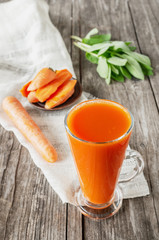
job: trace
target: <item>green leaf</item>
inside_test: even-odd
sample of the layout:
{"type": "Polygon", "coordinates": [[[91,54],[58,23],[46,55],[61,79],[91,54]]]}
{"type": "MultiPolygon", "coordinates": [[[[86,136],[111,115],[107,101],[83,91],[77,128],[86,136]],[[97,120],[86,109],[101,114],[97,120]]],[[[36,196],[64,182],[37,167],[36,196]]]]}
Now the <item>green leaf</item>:
{"type": "Polygon", "coordinates": [[[148,70],[147,75],[148,76],[153,76],[154,75],[153,72],[154,71],[148,70]]]}
{"type": "Polygon", "coordinates": [[[136,48],[135,46],[129,46],[133,43],[131,42],[125,42],[125,43],[129,48],[132,52],[133,51],[137,49],[136,48]]]}
{"type": "Polygon", "coordinates": [[[105,57],[99,57],[97,69],[97,71],[100,76],[101,77],[106,79],[108,76],[108,65],[105,57]]]}
{"type": "Polygon", "coordinates": [[[152,71],[153,70],[151,66],[144,64],[140,63],[140,65],[145,67],[147,70],[151,70],[152,71]]]}
{"type": "Polygon", "coordinates": [[[85,37],[85,39],[89,39],[92,35],[94,35],[98,33],[98,29],[96,28],[94,28],[91,30],[90,31],[85,37]]]}
{"type": "Polygon", "coordinates": [[[130,51],[129,48],[124,42],[120,41],[113,41],[112,44],[113,42],[114,49],[115,51],[119,49],[120,49],[124,52],[129,52],[130,51]]]}
{"type": "Polygon", "coordinates": [[[111,63],[111,68],[112,72],[114,72],[117,76],[119,74],[119,70],[113,65],[111,63]]]}
{"type": "Polygon", "coordinates": [[[127,52],[127,54],[135,59],[139,62],[146,65],[151,66],[151,63],[149,57],[139,53],[135,52],[127,52]]]}
{"type": "Polygon", "coordinates": [[[128,79],[131,79],[132,77],[130,73],[129,73],[125,67],[120,67],[120,72],[121,70],[122,75],[128,79]]]}
{"type": "Polygon", "coordinates": [[[144,80],[144,75],[140,65],[139,64],[135,59],[131,57],[126,54],[123,54],[122,57],[127,59],[127,61],[128,61],[126,65],[125,65],[128,70],[132,75],[138,79],[144,80]]]}
{"type": "Polygon", "coordinates": [[[108,44],[104,46],[106,47],[101,48],[98,53],[98,57],[99,56],[103,54],[109,49],[113,46],[112,43],[106,43],[108,44]]]}
{"type": "Polygon", "coordinates": [[[136,66],[128,63],[127,62],[126,67],[131,74],[136,78],[142,80],[144,80],[144,75],[142,71],[136,68],[136,66]]]}
{"type": "Polygon", "coordinates": [[[88,51],[88,52],[92,52],[98,50],[99,50],[105,47],[106,49],[106,47],[110,47],[110,43],[97,43],[99,44],[95,44],[91,46],[87,45],[89,46],[88,51]]]}
{"type": "Polygon", "coordinates": [[[135,51],[136,49],[136,47],[134,46],[129,46],[129,48],[131,51],[135,51]]]}
{"type": "Polygon", "coordinates": [[[145,76],[153,76],[153,71],[149,70],[144,71],[143,69],[143,71],[145,76]]]}
{"type": "Polygon", "coordinates": [[[84,38],[83,37],[82,42],[90,45],[94,45],[94,44],[106,42],[110,40],[111,39],[111,35],[109,34],[105,34],[103,35],[96,35],[89,38],[90,39],[84,38]]]}
{"type": "Polygon", "coordinates": [[[112,79],[114,79],[116,81],[120,82],[124,82],[124,77],[121,75],[117,75],[113,73],[112,74],[112,79]]]}
{"type": "Polygon", "coordinates": [[[87,52],[90,47],[89,45],[79,42],[74,42],[75,47],[76,46],[82,50],[87,52]]]}
{"type": "Polygon", "coordinates": [[[143,72],[145,76],[153,76],[153,71],[151,69],[147,69],[142,63],[141,66],[143,72]]]}
{"type": "Polygon", "coordinates": [[[109,57],[108,62],[114,65],[120,66],[124,66],[127,62],[127,59],[123,59],[118,57],[116,57],[115,56],[110,58],[109,57]]]}
{"type": "Polygon", "coordinates": [[[108,74],[105,80],[108,85],[110,84],[111,80],[111,67],[109,63],[108,65],[108,74]]]}
{"type": "MultiPolygon", "coordinates": [[[[107,59],[111,57],[111,54],[109,50],[106,51],[106,52],[102,54],[102,56],[106,58],[107,59]]],[[[100,55],[100,56],[101,56],[101,55],[100,55]]]]}
{"type": "Polygon", "coordinates": [[[128,41],[127,41],[124,43],[128,46],[133,43],[128,41]]]}
{"type": "Polygon", "coordinates": [[[92,63],[97,64],[98,62],[98,57],[95,56],[89,53],[86,53],[85,55],[87,60],[91,62],[92,63]]]}

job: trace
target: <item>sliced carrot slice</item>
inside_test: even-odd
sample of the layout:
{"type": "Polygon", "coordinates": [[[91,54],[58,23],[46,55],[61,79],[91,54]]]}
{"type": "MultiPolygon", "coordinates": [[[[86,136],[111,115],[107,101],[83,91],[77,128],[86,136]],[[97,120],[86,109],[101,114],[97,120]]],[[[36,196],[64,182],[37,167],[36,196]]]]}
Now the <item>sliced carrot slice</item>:
{"type": "Polygon", "coordinates": [[[19,90],[24,97],[27,97],[30,91],[27,90],[27,89],[31,83],[31,81],[30,81],[27,83],[19,90]]]}
{"type": "Polygon", "coordinates": [[[60,70],[56,75],[56,79],[51,82],[45,86],[39,89],[37,89],[36,93],[36,97],[40,102],[44,102],[45,101],[55,92],[56,92],[56,91],[60,85],[61,85],[66,81],[71,79],[72,77],[72,75],[68,70],[64,69],[65,70],[60,70]]]}
{"type": "Polygon", "coordinates": [[[32,103],[34,103],[39,101],[36,96],[36,91],[33,91],[29,93],[27,97],[28,101],[32,103]]]}
{"type": "Polygon", "coordinates": [[[66,76],[68,76],[70,80],[72,78],[72,74],[66,69],[61,69],[63,70],[56,70],[56,79],[60,79],[66,76]]]}
{"type": "Polygon", "coordinates": [[[78,80],[68,80],[64,82],[63,85],[61,85],[55,93],[47,100],[45,104],[45,108],[48,109],[54,108],[54,107],[59,105],[66,101],[67,99],[71,97],[74,92],[74,88],[77,81],[78,80]]]}
{"type": "Polygon", "coordinates": [[[54,79],[55,79],[56,75],[56,74],[52,69],[48,68],[43,68],[35,77],[29,86],[27,90],[29,91],[33,91],[44,86],[50,82],[54,79]]]}

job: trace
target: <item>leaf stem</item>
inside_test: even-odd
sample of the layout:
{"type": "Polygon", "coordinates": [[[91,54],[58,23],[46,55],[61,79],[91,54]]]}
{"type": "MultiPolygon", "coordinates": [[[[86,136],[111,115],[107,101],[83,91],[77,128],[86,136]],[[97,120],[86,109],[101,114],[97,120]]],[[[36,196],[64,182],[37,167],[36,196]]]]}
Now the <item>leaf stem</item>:
{"type": "Polygon", "coordinates": [[[80,37],[72,35],[71,38],[80,42],[82,42],[82,39],[80,37]]]}

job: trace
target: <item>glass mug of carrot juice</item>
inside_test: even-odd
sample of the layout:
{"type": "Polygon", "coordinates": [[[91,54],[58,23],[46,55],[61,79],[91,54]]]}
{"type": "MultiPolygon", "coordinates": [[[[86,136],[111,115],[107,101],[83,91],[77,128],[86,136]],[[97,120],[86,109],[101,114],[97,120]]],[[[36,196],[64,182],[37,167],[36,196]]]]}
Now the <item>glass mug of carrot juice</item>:
{"type": "MultiPolygon", "coordinates": [[[[96,99],[94,100],[89,100],[78,104],[71,109],[67,114],[65,118],[65,126],[70,146],[74,159],[78,175],[81,188],[76,194],[77,205],[83,214],[89,217],[97,219],[107,218],[113,215],[118,211],[122,204],[122,194],[120,189],[117,184],[119,181],[119,177],[121,168],[132,131],[134,123],[133,117],[129,110],[118,103],[112,101],[101,99],[96,99]]],[[[123,176],[122,178],[122,182],[130,180],[143,169],[143,161],[140,155],[136,160],[137,161],[134,173],[128,173],[127,177],[123,176]]]]}

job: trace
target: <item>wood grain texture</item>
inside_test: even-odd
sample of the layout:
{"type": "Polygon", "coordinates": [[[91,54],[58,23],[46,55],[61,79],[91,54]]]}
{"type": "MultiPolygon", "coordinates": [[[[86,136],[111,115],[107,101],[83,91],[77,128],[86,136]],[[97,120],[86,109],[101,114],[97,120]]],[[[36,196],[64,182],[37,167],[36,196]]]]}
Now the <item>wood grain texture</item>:
{"type": "MultiPolygon", "coordinates": [[[[68,204],[67,221],[67,239],[72,240],[76,239],[81,240],[82,240],[82,223],[83,217],[81,213],[79,212],[77,208],[68,204]]],[[[71,1],[71,19],[70,17],[71,23],[71,35],[79,35],[80,33],[80,18],[79,14],[78,1],[71,1]]],[[[80,53],[79,49],[75,48],[72,46],[73,41],[71,39],[71,49],[70,53],[72,60],[73,65],[77,79],[81,82],[82,82],[81,70],[80,65],[80,61],[81,51],[80,53]]],[[[70,36],[67,37],[70,38],[70,36]]]]}
{"type": "Polygon", "coordinates": [[[2,136],[1,149],[1,167],[0,204],[0,239],[53,239],[57,237],[60,239],[65,239],[66,231],[65,232],[66,220],[66,206],[62,204],[60,200],[54,192],[41,172],[33,163],[27,150],[23,148],[15,138],[12,133],[6,132],[0,136],[2,136]]]}
{"type": "Polygon", "coordinates": [[[155,240],[159,239],[159,164],[158,160],[159,154],[159,83],[158,79],[159,73],[159,52],[158,48],[159,42],[159,2],[156,0],[102,0],[98,1],[70,0],[66,1],[62,0],[47,0],[50,7],[50,17],[52,21],[61,33],[67,48],[72,58],[73,64],[77,78],[82,82],[84,90],[89,92],[100,98],[107,98],[119,102],[129,108],[135,117],[135,125],[131,142],[131,146],[143,155],[145,162],[145,167],[144,172],[150,188],[151,194],[147,197],[124,200],[123,205],[118,214],[109,219],[100,221],[94,221],[82,216],[78,209],[68,204],[63,205],[61,201],[54,192],[41,172],[33,163],[27,150],[21,146],[13,134],[0,127],[0,240],[35,239],[62,240],[66,239],[71,240],[94,240],[135,240],[155,240]],[[125,40],[132,40],[141,52],[150,56],[156,75],[143,81],[127,80],[124,84],[115,82],[108,87],[96,72],[95,66],[86,60],[83,53],[73,46],[70,37],[71,34],[84,36],[92,27],[97,27],[101,33],[111,32],[112,39],[125,40]]]}
{"type": "MultiPolygon", "coordinates": [[[[131,142],[131,146],[141,152],[144,157],[146,166],[144,171],[150,187],[152,195],[146,197],[129,200],[125,200],[119,214],[113,217],[113,219],[105,220],[99,223],[93,222],[89,219],[85,217],[84,224],[84,235],[86,239],[157,239],[159,235],[158,222],[159,210],[158,212],[159,200],[158,188],[159,186],[158,176],[159,170],[158,157],[158,131],[159,127],[158,120],[158,108],[154,96],[156,95],[151,86],[151,82],[155,82],[158,81],[154,77],[150,83],[149,78],[144,81],[127,81],[123,84],[114,82],[112,85],[108,86],[101,80],[97,74],[94,66],[86,61],[83,53],[82,58],[82,80],[84,89],[99,97],[106,98],[117,101],[128,107],[135,117],[135,126],[131,142]],[[111,227],[113,223],[113,228],[111,227]]],[[[134,21],[130,7],[132,5],[137,12],[135,15],[135,19],[146,20],[143,16],[143,7],[140,8],[138,1],[109,1],[92,1],[92,4],[88,6],[87,1],[80,1],[81,21],[81,35],[84,36],[95,24],[101,32],[111,32],[113,39],[132,40],[140,51],[140,48],[137,36],[137,29],[139,24],[134,25],[134,21]],[[91,16],[86,10],[93,13],[91,16]]],[[[147,45],[151,46],[148,38],[144,38],[144,33],[142,33],[145,43],[145,48],[147,45]]],[[[149,54],[152,60],[153,60],[154,53],[150,50],[149,54]]],[[[153,65],[158,64],[157,60],[153,61],[153,65]]],[[[147,31],[146,26],[144,26],[144,30],[147,31]]],[[[141,5],[144,6],[144,0],[141,5]]]]}
{"type": "MultiPolygon", "coordinates": [[[[50,17],[55,26],[57,27],[61,34],[63,38],[67,48],[72,58],[74,69],[77,77],[80,81],[79,57],[80,51],[77,49],[72,48],[72,41],[70,37],[73,34],[79,35],[79,25],[78,27],[79,22],[78,15],[77,2],[76,2],[68,1],[56,1],[50,1],[50,17]],[[74,29],[75,24],[77,27],[74,29]],[[56,13],[54,10],[56,7],[56,13]]],[[[66,211],[66,237],[71,240],[78,239],[80,240],[82,235],[82,217],[77,208],[73,207],[69,204],[67,204],[66,211]]]]}
{"type": "MultiPolygon", "coordinates": [[[[0,131],[0,239],[10,240],[37,239],[57,239],[62,240],[67,238],[66,227],[67,223],[66,214],[67,208],[66,204],[63,204],[59,198],[54,192],[41,171],[34,165],[28,152],[25,148],[21,146],[13,134],[5,131],[1,126],[0,131]]],[[[61,6],[60,1],[58,6],[61,6]]],[[[70,35],[67,29],[66,31],[70,35]]]]}

